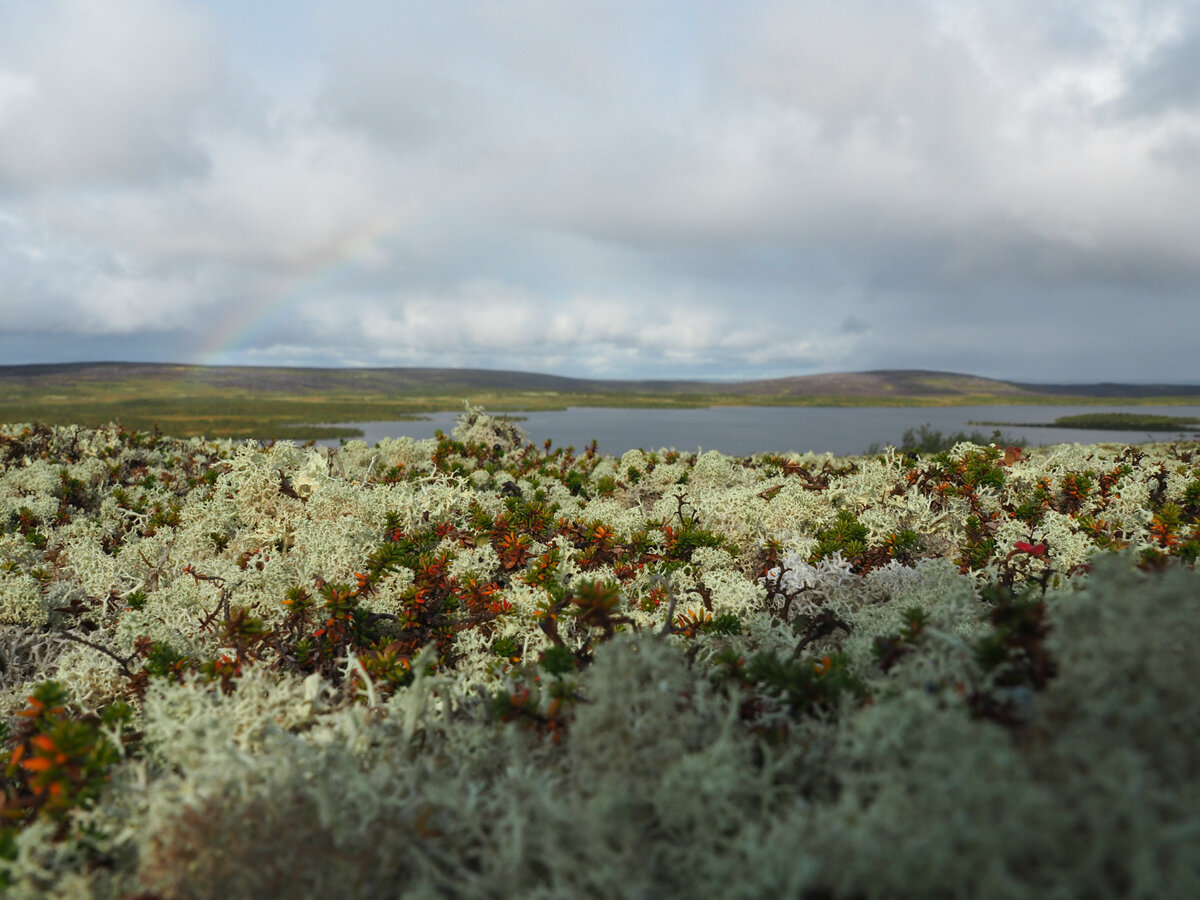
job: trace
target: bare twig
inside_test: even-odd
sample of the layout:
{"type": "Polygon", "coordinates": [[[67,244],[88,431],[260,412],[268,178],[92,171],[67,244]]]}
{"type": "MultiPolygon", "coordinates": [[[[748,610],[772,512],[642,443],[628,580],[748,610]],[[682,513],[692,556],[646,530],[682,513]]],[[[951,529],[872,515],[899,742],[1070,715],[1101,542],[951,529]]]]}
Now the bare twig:
{"type": "Polygon", "coordinates": [[[677,598],[669,582],[664,576],[657,574],[651,577],[650,582],[654,584],[660,584],[667,592],[669,600],[666,615],[666,619],[657,636],[661,639],[674,631],[674,617],[677,604],[677,598]]]}
{"type": "Polygon", "coordinates": [[[127,658],[123,658],[119,656],[111,650],[99,644],[95,643],[66,631],[58,633],[60,637],[85,645],[106,655],[118,663],[123,673],[128,677],[133,677],[133,673],[129,666],[129,662],[137,655],[135,654],[127,658]]]}

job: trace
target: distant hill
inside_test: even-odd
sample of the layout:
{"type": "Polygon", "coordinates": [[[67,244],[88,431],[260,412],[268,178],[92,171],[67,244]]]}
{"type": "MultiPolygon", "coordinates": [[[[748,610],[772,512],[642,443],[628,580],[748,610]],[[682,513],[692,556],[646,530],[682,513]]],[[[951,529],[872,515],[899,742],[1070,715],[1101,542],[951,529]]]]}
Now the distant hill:
{"type": "Polygon", "coordinates": [[[274,437],[330,437],[327,424],[391,420],[461,408],[464,398],[493,411],[553,410],[574,406],[609,406],[671,408],[729,405],[922,406],[1017,404],[1076,404],[1083,405],[1200,403],[1200,386],[1096,384],[1049,385],[1012,382],[956,373],[916,370],[888,370],[822,374],[735,382],[587,379],[517,371],[435,368],[314,368],[206,366],[116,362],[0,366],[0,421],[95,426],[115,420],[138,431],[156,428],[175,436],[274,437]]]}
{"type": "Polygon", "coordinates": [[[0,366],[0,384],[20,384],[26,387],[66,387],[84,384],[115,384],[146,379],[169,383],[272,392],[303,393],[327,393],[333,389],[364,393],[411,394],[437,394],[465,390],[502,390],[573,393],[610,393],[624,391],[663,393],[712,390],[710,384],[694,381],[603,381],[515,371],[443,368],[320,368],[229,366],[200,366],[177,364],[102,362],[0,366]]]}
{"type": "Polygon", "coordinates": [[[586,379],[519,371],[443,368],[315,368],[187,365],[150,363],[90,362],[0,366],[0,386],[47,393],[84,386],[101,387],[148,380],[163,384],[274,393],[315,394],[348,393],[427,396],[466,391],[633,395],[777,398],[784,401],[812,398],[947,400],[988,396],[1022,403],[1042,399],[1060,401],[1065,397],[1107,399],[1200,398],[1200,385],[1095,383],[1047,384],[999,380],[958,373],[918,370],[884,370],[820,374],[742,381],[586,379]]]}

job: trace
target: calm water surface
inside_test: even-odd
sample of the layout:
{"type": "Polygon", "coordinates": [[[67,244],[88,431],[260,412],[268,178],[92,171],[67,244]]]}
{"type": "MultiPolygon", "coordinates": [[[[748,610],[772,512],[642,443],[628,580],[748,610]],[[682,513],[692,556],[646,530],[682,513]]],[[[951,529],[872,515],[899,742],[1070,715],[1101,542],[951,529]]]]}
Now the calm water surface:
{"type": "MultiPolygon", "coordinates": [[[[512,413],[525,419],[517,423],[538,446],[549,437],[556,447],[573,446],[580,451],[595,438],[601,453],[620,455],[630,448],[718,451],[738,456],[761,452],[830,452],[841,455],[865,453],[871,444],[899,443],[905,430],[927,424],[944,433],[979,431],[990,436],[995,427],[968,424],[972,421],[1051,423],[1056,417],[1093,412],[1128,412],[1200,417],[1200,406],[1141,407],[1137,406],[976,406],[968,407],[722,407],[695,409],[643,409],[572,407],[564,411],[512,413]]],[[[1183,433],[1092,430],[1012,426],[1000,430],[1027,445],[1063,443],[1130,443],[1171,440],[1183,433]]],[[[460,412],[436,413],[421,421],[348,422],[335,424],[361,429],[369,446],[386,437],[433,438],[438,428],[449,435],[460,412]]],[[[338,440],[317,442],[327,446],[338,446],[338,440]]],[[[1189,433],[1192,440],[1200,439],[1198,431],[1189,433]]]]}

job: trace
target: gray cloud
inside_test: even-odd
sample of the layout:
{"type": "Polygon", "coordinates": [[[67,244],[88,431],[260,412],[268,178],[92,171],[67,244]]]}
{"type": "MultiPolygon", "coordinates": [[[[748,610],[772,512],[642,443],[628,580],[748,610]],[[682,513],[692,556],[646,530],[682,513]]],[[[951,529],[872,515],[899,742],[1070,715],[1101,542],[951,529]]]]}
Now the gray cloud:
{"type": "Polygon", "coordinates": [[[390,4],[369,0],[231,3],[17,0],[0,11],[0,326],[4,360],[44,353],[289,364],[483,365],[584,375],[762,377],[816,370],[915,366],[1037,378],[1195,378],[1184,363],[1200,334],[1194,315],[1200,248],[1193,240],[1200,138],[1195,20],[1186,2],[962,2],[743,3],[737,11],[692,3],[568,2],[390,4]]]}
{"type": "Polygon", "coordinates": [[[844,317],[839,325],[839,331],[845,334],[863,334],[871,330],[871,326],[869,322],[855,315],[851,314],[844,317]]]}
{"type": "Polygon", "coordinates": [[[1193,14],[1176,32],[1156,46],[1146,59],[1131,67],[1124,90],[1112,105],[1113,110],[1124,117],[1146,119],[1173,112],[1194,113],[1200,110],[1200,17],[1193,14]]]}

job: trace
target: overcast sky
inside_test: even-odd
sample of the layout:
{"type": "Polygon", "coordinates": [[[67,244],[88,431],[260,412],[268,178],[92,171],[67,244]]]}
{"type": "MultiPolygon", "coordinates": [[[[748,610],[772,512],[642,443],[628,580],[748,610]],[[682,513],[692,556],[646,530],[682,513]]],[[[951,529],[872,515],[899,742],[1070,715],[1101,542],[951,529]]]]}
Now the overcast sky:
{"type": "Polygon", "coordinates": [[[929,368],[1032,381],[1200,381],[1200,2],[1144,0],[849,0],[762,2],[504,0],[395,2],[380,0],[4,0],[0,5],[0,363],[133,360],[272,365],[471,366],[597,377],[749,378],[884,368],[929,368]]]}

